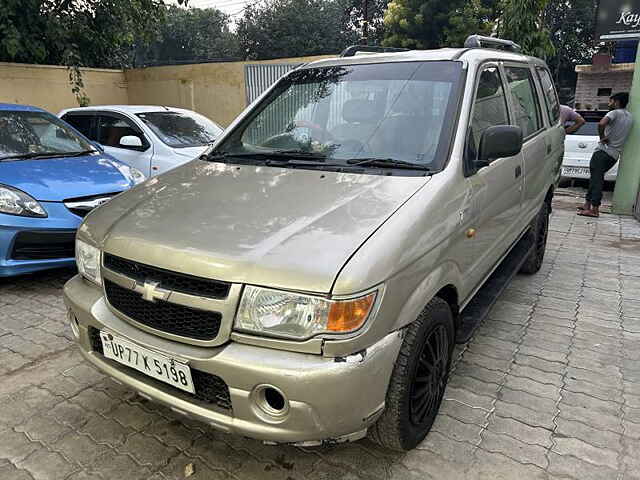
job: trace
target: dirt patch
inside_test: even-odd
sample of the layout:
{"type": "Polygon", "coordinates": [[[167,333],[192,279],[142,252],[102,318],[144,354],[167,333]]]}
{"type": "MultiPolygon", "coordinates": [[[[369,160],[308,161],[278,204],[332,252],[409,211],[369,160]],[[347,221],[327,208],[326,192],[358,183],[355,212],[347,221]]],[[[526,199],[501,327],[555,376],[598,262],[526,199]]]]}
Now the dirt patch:
{"type": "Polygon", "coordinates": [[[607,242],[610,247],[621,249],[625,251],[629,251],[636,252],[640,253],[640,238],[635,239],[625,239],[614,241],[607,242]]]}

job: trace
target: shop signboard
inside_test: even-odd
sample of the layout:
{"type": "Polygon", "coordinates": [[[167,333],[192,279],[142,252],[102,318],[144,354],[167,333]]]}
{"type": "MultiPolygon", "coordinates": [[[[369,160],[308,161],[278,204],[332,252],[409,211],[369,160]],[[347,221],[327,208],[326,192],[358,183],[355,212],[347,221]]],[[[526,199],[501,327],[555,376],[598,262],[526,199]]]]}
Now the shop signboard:
{"type": "Polygon", "coordinates": [[[596,39],[602,41],[606,41],[636,38],[640,38],[640,0],[600,0],[598,6],[596,22],[596,39]]]}

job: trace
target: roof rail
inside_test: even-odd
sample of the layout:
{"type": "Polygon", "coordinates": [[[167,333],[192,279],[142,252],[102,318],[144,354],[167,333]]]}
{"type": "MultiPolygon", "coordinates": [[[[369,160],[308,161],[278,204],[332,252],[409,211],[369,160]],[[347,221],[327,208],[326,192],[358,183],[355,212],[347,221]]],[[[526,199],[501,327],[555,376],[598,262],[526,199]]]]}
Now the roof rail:
{"type": "Polygon", "coordinates": [[[379,46],[357,45],[353,45],[346,48],[340,55],[340,57],[348,57],[355,56],[357,52],[383,53],[394,52],[404,52],[409,51],[409,49],[403,48],[385,47],[379,46]]]}
{"type": "Polygon", "coordinates": [[[488,48],[501,49],[514,52],[521,52],[521,46],[512,41],[493,37],[489,37],[477,35],[471,35],[466,40],[464,44],[464,48],[488,48]]]}

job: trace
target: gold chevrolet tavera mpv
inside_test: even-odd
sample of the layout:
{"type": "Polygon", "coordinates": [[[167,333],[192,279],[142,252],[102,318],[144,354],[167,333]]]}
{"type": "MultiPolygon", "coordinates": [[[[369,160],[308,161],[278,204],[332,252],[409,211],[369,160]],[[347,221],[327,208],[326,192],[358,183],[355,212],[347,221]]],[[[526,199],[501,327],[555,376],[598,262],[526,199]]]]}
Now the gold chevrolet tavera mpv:
{"type": "Polygon", "coordinates": [[[464,48],[354,55],[354,48],[337,58],[306,64],[286,75],[243,112],[202,157],[126,191],[87,216],[77,235],[78,274],[65,285],[64,293],[72,328],[86,360],[144,397],[224,431],[275,443],[306,445],[356,440],[368,434],[383,446],[400,450],[413,448],[427,435],[441,403],[455,341],[466,341],[515,272],[535,273],[543,261],[552,195],[563,156],[564,131],[559,121],[559,104],[549,71],[541,60],[522,55],[512,42],[473,36],[464,48]]]}

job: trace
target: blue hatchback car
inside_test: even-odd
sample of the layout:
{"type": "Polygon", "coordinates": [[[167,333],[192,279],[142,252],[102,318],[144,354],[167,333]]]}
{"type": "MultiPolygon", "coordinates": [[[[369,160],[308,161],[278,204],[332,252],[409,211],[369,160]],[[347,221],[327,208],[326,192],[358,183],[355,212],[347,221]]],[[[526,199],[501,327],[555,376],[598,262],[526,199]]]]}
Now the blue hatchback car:
{"type": "Polygon", "coordinates": [[[103,152],[100,146],[92,143],[66,123],[50,113],[35,107],[0,103],[0,278],[50,268],[74,265],[75,232],[86,214],[115,195],[143,181],[145,177],[141,172],[120,162],[103,152]]]}

